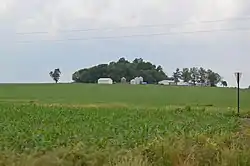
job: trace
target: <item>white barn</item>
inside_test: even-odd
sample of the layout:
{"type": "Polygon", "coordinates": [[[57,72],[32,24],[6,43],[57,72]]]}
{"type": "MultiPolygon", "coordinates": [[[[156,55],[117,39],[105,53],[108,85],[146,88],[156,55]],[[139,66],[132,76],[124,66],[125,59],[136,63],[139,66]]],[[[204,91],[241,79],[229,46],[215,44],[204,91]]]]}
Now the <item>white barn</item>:
{"type": "Polygon", "coordinates": [[[113,84],[113,80],[110,78],[99,78],[98,80],[98,84],[113,84]]]}
{"type": "Polygon", "coordinates": [[[130,84],[135,85],[136,83],[135,79],[132,79],[130,82],[130,84]]]}
{"type": "Polygon", "coordinates": [[[163,85],[175,85],[175,82],[172,80],[161,80],[163,81],[159,81],[158,84],[163,85]]]}
{"type": "Polygon", "coordinates": [[[121,79],[121,83],[126,83],[127,81],[125,77],[122,77],[121,79]]]}
{"type": "Polygon", "coordinates": [[[143,77],[139,76],[141,77],[136,77],[130,81],[130,84],[136,84],[136,85],[144,83],[143,82],[143,77]]]}
{"type": "Polygon", "coordinates": [[[139,76],[141,77],[138,78],[140,82],[140,84],[144,81],[143,77],[139,76]]]}
{"type": "Polygon", "coordinates": [[[190,84],[186,82],[180,81],[182,82],[178,82],[177,85],[180,86],[190,86],[190,84]]]}
{"type": "Polygon", "coordinates": [[[140,80],[139,77],[135,77],[137,78],[134,78],[135,82],[135,84],[140,84],[140,80]]]}

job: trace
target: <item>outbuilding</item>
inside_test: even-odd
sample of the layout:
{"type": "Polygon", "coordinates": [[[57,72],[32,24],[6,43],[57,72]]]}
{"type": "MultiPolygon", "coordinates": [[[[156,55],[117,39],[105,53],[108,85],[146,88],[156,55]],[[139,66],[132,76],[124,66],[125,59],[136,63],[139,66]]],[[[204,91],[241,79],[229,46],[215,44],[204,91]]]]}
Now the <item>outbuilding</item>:
{"type": "Polygon", "coordinates": [[[180,86],[190,86],[190,84],[186,82],[180,81],[182,82],[178,82],[177,85],[180,86]]]}
{"type": "Polygon", "coordinates": [[[125,77],[122,77],[121,79],[121,83],[126,83],[127,81],[125,77]]]}
{"type": "Polygon", "coordinates": [[[135,85],[136,83],[135,79],[132,79],[130,82],[130,84],[135,85]]]}
{"type": "Polygon", "coordinates": [[[158,84],[163,85],[176,85],[176,83],[172,80],[161,80],[163,81],[159,81],[158,84]]]}
{"type": "Polygon", "coordinates": [[[98,84],[113,84],[113,80],[110,78],[99,78],[98,80],[98,84]]]}

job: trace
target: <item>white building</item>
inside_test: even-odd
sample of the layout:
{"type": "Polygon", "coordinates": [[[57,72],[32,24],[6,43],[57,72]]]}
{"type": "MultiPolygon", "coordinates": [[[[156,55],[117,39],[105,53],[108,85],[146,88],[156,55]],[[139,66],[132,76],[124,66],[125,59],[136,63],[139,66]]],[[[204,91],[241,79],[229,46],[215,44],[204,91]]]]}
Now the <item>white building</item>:
{"type": "Polygon", "coordinates": [[[133,80],[135,80],[135,84],[140,84],[140,80],[139,77],[137,77],[133,80]]]}
{"type": "Polygon", "coordinates": [[[143,77],[139,76],[141,77],[136,77],[130,81],[130,84],[136,84],[136,85],[144,83],[143,82],[143,77]]]}
{"type": "Polygon", "coordinates": [[[207,86],[207,84],[205,83],[196,83],[196,86],[207,86]]]}
{"type": "Polygon", "coordinates": [[[130,82],[130,84],[135,85],[136,83],[135,79],[132,79],[130,82]]]}
{"type": "Polygon", "coordinates": [[[172,80],[161,80],[163,81],[159,81],[158,84],[163,85],[176,85],[176,83],[172,80]]]}
{"type": "Polygon", "coordinates": [[[180,82],[178,82],[177,85],[180,86],[190,86],[190,84],[186,82],[182,81],[180,82]]]}
{"type": "Polygon", "coordinates": [[[121,83],[126,83],[127,81],[125,77],[122,77],[121,79],[121,83]]]}
{"type": "Polygon", "coordinates": [[[99,78],[98,80],[98,84],[113,84],[113,80],[110,78],[99,78]]]}
{"type": "Polygon", "coordinates": [[[143,76],[142,78],[141,76],[137,79],[139,79],[140,83],[144,82],[143,76]]]}

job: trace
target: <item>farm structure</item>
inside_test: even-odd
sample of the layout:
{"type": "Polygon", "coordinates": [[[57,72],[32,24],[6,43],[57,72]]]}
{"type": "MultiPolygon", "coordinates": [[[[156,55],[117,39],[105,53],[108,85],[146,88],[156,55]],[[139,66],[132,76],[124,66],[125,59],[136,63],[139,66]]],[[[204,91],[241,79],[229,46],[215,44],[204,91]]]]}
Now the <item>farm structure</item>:
{"type": "Polygon", "coordinates": [[[99,78],[98,80],[98,84],[113,84],[113,80],[110,78],[99,78]]]}
{"type": "Polygon", "coordinates": [[[130,84],[136,85],[141,84],[145,84],[143,81],[143,77],[139,76],[141,77],[136,77],[130,81],[130,84]]]}

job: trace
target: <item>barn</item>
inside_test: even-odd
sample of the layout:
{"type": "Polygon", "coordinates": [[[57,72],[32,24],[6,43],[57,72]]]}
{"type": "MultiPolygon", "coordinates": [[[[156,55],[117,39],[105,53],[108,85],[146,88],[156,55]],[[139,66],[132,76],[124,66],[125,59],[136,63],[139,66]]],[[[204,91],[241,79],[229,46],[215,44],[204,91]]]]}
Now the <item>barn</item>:
{"type": "Polygon", "coordinates": [[[121,83],[126,83],[127,82],[125,77],[122,77],[121,79],[121,83]]]}
{"type": "Polygon", "coordinates": [[[135,85],[139,84],[142,84],[143,82],[143,77],[139,76],[141,77],[136,77],[129,82],[132,84],[137,84],[135,85]]]}
{"type": "Polygon", "coordinates": [[[132,79],[130,82],[130,84],[135,85],[136,83],[135,79],[132,79]]]}
{"type": "Polygon", "coordinates": [[[172,80],[161,80],[163,81],[159,81],[158,84],[163,85],[176,85],[176,83],[172,80]]]}
{"type": "Polygon", "coordinates": [[[98,80],[98,84],[113,84],[113,80],[110,78],[99,78],[98,80]]]}

